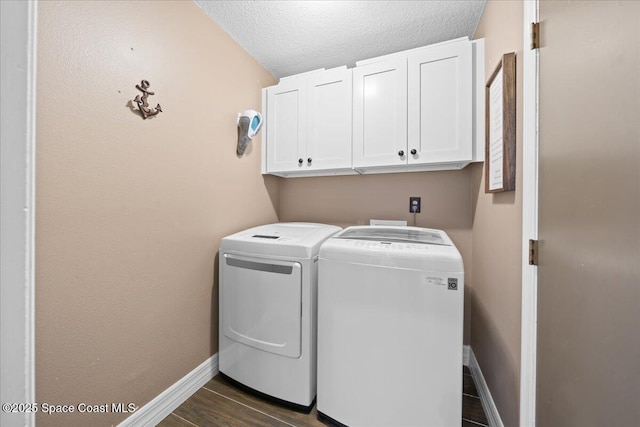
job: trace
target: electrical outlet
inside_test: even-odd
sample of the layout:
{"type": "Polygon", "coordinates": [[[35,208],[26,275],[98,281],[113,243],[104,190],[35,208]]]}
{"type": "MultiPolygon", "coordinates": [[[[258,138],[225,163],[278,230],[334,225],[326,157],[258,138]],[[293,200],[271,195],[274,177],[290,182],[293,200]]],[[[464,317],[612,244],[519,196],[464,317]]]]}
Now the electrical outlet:
{"type": "Polygon", "coordinates": [[[412,213],[420,213],[421,211],[421,198],[419,197],[410,197],[410,207],[409,212],[412,213]]]}

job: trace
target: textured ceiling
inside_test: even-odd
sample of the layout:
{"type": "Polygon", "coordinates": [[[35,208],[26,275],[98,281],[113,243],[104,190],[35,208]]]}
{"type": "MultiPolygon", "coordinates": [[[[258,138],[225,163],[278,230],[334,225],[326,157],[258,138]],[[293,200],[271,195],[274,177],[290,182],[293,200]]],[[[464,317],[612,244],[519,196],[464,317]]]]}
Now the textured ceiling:
{"type": "Polygon", "coordinates": [[[277,78],[321,68],[329,68],[342,65],[353,66],[356,61],[465,36],[472,37],[481,16],[486,0],[448,1],[269,1],[226,1],[194,0],[208,15],[273,75],[277,78]]]}

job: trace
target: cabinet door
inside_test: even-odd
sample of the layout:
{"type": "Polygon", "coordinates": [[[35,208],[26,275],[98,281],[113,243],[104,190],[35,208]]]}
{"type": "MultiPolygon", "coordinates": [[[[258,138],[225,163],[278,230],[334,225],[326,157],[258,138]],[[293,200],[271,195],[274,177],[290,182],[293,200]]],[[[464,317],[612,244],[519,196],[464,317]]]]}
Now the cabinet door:
{"type": "Polygon", "coordinates": [[[407,130],[407,66],[406,57],[401,57],[359,66],[353,69],[354,91],[353,126],[353,166],[357,168],[406,164],[407,130]]]}
{"type": "Polygon", "coordinates": [[[315,169],[351,168],[352,138],[352,73],[350,69],[342,68],[318,73],[309,77],[308,86],[308,119],[306,152],[308,156],[304,159],[305,167],[315,169]]]}
{"type": "Polygon", "coordinates": [[[408,59],[408,94],[409,98],[408,135],[409,164],[452,162],[472,160],[472,49],[471,42],[466,40],[449,43],[411,53],[408,59]]]}
{"type": "Polygon", "coordinates": [[[299,79],[286,80],[275,86],[267,89],[267,172],[297,171],[303,167],[298,161],[307,155],[304,151],[306,142],[306,91],[305,80],[299,79]]]}

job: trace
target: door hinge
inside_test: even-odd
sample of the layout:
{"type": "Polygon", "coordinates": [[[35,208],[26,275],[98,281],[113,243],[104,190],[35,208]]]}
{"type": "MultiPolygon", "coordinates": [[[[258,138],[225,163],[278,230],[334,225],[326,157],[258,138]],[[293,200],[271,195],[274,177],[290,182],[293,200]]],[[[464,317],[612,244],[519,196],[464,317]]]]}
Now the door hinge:
{"type": "Polygon", "coordinates": [[[538,265],[538,240],[529,239],[529,265],[538,265]]]}
{"type": "Polygon", "coordinates": [[[536,23],[531,23],[531,45],[530,50],[537,49],[540,47],[540,23],[538,22],[536,23]]]}

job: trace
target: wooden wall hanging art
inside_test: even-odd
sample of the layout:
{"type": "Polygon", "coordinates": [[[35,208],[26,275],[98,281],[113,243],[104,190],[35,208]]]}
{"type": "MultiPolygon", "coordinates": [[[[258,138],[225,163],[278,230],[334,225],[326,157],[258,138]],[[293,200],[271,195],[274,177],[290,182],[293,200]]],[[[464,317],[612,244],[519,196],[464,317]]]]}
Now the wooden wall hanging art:
{"type": "Polygon", "coordinates": [[[514,52],[503,55],[500,62],[486,84],[485,95],[486,108],[485,145],[485,193],[494,193],[515,190],[516,156],[516,56],[514,52]]]}

